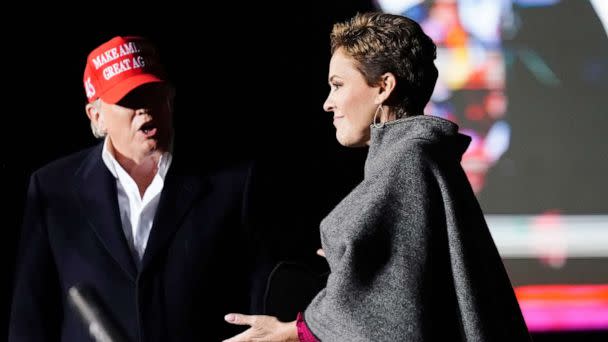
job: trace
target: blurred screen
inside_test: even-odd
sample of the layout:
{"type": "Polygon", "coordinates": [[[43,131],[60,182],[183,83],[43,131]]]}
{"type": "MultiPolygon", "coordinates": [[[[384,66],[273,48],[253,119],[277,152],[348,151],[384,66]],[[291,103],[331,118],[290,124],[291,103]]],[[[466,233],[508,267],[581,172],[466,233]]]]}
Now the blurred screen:
{"type": "Polygon", "coordinates": [[[471,136],[472,142],[461,163],[486,214],[489,227],[507,268],[529,327],[532,331],[608,329],[608,167],[608,144],[605,131],[608,127],[608,113],[604,101],[608,95],[608,1],[569,0],[438,0],[434,1],[380,0],[375,3],[380,10],[407,16],[417,21],[438,46],[436,65],[439,70],[439,78],[432,99],[424,112],[449,119],[459,124],[462,133],[471,136]]]}

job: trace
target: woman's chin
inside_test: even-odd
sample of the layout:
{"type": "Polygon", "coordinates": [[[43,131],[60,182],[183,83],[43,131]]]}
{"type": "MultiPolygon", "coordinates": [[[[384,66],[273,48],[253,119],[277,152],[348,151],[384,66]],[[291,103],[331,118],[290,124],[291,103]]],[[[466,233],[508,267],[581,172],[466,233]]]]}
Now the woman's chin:
{"type": "Polygon", "coordinates": [[[345,147],[354,148],[360,147],[364,147],[368,145],[368,140],[370,140],[363,137],[360,138],[347,135],[341,134],[338,132],[336,132],[336,138],[339,144],[345,147]]]}

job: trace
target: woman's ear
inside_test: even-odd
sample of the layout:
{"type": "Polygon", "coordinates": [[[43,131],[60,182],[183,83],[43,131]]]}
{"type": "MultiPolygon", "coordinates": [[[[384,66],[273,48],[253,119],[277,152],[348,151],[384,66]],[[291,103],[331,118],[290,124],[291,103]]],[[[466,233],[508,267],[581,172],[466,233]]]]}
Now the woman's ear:
{"type": "Polygon", "coordinates": [[[379,91],[377,95],[375,100],[375,104],[379,105],[383,103],[388,99],[390,95],[394,90],[396,86],[396,78],[393,73],[387,72],[382,75],[379,84],[378,82],[379,91]]]}

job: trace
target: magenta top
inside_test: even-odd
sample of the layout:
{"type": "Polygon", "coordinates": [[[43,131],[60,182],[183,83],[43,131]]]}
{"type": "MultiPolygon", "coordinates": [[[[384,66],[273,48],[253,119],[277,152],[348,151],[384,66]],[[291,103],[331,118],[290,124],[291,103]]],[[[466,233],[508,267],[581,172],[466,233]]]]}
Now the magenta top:
{"type": "Polygon", "coordinates": [[[296,320],[297,331],[299,340],[301,342],[319,342],[319,340],[315,337],[306,324],[302,312],[298,312],[296,320]]]}

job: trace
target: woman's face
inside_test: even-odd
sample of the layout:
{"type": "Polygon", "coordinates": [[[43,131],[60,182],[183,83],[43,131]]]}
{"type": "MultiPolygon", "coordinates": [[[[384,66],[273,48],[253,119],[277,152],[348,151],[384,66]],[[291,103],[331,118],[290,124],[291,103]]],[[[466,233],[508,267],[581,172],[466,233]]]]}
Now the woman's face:
{"type": "Polygon", "coordinates": [[[329,69],[329,82],[331,89],[323,107],[325,111],[334,113],[333,123],[336,128],[336,137],[339,143],[344,146],[357,147],[369,144],[370,136],[370,126],[373,120],[374,113],[381,102],[378,98],[380,87],[370,87],[361,73],[356,67],[356,61],[344,53],[342,48],[338,48],[334,53],[331,59],[329,69]]]}

